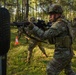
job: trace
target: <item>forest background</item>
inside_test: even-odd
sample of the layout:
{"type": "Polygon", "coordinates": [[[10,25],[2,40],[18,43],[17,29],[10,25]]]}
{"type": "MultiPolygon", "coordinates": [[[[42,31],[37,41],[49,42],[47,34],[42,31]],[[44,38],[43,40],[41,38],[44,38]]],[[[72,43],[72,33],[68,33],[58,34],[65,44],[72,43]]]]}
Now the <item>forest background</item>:
{"type": "MultiPolygon", "coordinates": [[[[8,53],[7,62],[7,75],[46,75],[46,66],[49,60],[51,60],[52,56],[53,56],[54,46],[55,45],[45,44],[43,42],[44,49],[45,47],[46,52],[49,56],[48,58],[44,57],[42,53],[41,52],[37,46],[35,49],[34,49],[32,58],[30,66],[26,61],[27,55],[28,42],[27,44],[26,42],[25,35],[22,35],[21,39],[19,41],[20,44],[17,46],[14,45],[16,34],[17,36],[17,29],[18,31],[17,27],[12,27],[11,25],[11,38],[10,49],[8,53]]],[[[67,19],[71,21],[76,17],[76,0],[51,0],[53,1],[49,0],[0,0],[0,5],[3,7],[7,8],[9,10],[10,14],[10,21],[12,22],[16,21],[17,22],[23,21],[27,18],[28,19],[33,16],[37,19],[41,19],[46,21],[47,22],[49,21],[49,17],[47,13],[48,9],[48,5],[49,6],[54,3],[60,4],[63,8],[64,10],[64,14],[67,19]]],[[[73,59],[72,62],[72,67],[76,73],[76,41],[74,41],[73,45],[73,49],[75,54],[73,59]]],[[[60,74],[60,75],[64,75],[64,71],[63,70],[60,74]]]]}

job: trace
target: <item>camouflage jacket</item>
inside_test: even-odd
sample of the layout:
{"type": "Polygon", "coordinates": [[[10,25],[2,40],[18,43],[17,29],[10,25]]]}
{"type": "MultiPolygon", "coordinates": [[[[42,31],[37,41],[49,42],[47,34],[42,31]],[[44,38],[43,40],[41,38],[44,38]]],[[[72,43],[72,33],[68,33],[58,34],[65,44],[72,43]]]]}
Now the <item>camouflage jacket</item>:
{"type": "Polygon", "coordinates": [[[55,47],[54,56],[56,58],[66,58],[70,57],[73,53],[71,49],[72,43],[71,45],[71,40],[67,26],[67,22],[63,21],[61,18],[59,19],[55,22],[54,22],[50,28],[46,31],[45,32],[38,28],[39,27],[34,26],[33,30],[32,30],[34,35],[35,35],[41,38],[42,39],[51,39],[51,37],[54,37],[55,41],[54,45],[55,43],[55,47]]]}

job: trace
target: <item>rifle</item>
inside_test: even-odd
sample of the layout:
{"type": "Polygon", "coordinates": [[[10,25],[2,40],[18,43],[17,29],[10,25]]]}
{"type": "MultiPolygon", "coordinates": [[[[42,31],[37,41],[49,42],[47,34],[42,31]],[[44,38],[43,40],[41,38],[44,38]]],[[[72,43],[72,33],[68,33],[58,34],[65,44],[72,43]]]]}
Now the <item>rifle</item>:
{"type": "Polygon", "coordinates": [[[29,26],[30,22],[14,22],[10,24],[12,25],[10,26],[22,27],[27,27],[28,24],[29,26]]]}
{"type": "Polygon", "coordinates": [[[11,26],[16,26],[18,30],[17,32],[18,34],[18,39],[20,39],[21,35],[25,32],[22,30],[26,27],[27,29],[27,26],[31,23],[29,22],[14,22],[9,24],[11,24],[11,26]]]}
{"type": "Polygon", "coordinates": [[[13,22],[13,25],[16,26],[17,26],[18,30],[18,39],[20,39],[22,33],[23,33],[28,37],[35,40],[41,42],[46,43],[48,43],[44,41],[37,37],[35,37],[31,35],[29,35],[25,29],[26,28],[27,29],[30,23],[31,22],[13,22]]]}

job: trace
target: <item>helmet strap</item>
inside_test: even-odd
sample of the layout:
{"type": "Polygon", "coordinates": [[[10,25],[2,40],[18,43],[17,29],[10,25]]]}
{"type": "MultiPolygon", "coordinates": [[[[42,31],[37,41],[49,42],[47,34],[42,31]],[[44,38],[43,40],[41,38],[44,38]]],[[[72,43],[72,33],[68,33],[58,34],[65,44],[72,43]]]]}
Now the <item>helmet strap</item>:
{"type": "Polygon", "coordinates": [[[58,18],[61,18],[61,14],[54,14],[54,22],[57,21],[58,18]]]}

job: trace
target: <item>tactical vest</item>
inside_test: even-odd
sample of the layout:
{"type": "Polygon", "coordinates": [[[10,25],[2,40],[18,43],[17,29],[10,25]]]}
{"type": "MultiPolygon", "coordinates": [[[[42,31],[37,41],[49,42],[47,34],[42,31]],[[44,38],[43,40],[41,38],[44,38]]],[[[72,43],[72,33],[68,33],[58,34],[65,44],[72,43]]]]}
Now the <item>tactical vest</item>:
{"type": "MultiPolygon", "coordinates": [[[[57,36],[58,37],[52,37],[50,40],[49,38],[49,42],[52,44],[55,44],[57,48],[58,47],[66,47],[64,48],[69,47],[70,47],[70,46],[72,43],[72,38],[71,31],[69,25],[69,23],[64,20],[60,20],[55,23],[55,24],[62,21],[63,22],[65,23],[64,29],[65,27],[66,31],[65,31],[57,36]]],[[[61,24],[61,26],[62,26],[62,25],[61,24]]]]}

